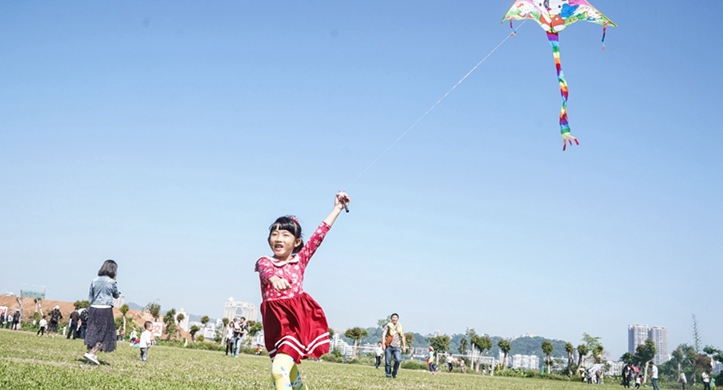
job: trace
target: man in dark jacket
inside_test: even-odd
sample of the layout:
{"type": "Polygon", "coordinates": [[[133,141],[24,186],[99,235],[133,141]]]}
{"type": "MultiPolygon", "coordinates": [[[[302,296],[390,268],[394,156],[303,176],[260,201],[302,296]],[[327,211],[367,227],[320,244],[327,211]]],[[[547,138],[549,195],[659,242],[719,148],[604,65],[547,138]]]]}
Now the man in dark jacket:
{"type": "Polygon", "coordinates": [[[72,339],[76,339],[78,335],[78,328],[79,314],[76,307],[76,309],[70,314],[68,332],[66,338],[66,339],[70,339],[72,333],[72,339]]]}
{"type": "Polygon", "coordinates": [[[20,326],[20,324],[21,314],[20,309],[16,309],[12,319],[12,330],[19,330],[20,326]]]}

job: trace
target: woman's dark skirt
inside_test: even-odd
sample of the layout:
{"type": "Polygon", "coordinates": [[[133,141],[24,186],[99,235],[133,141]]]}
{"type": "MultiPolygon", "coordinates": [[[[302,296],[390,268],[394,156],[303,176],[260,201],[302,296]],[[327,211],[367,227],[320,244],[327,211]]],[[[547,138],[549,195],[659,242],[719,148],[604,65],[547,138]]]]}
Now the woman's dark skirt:
{"type": "Polygon", "coordinates": [[[99,341],[101,344],[101,351],[107,352],[111,352],[116,349],[116,331],[112,308],[100,308],[88,307],[88,315],[87,328],[85,338],[85,345],[92,349],[99,341]]]}

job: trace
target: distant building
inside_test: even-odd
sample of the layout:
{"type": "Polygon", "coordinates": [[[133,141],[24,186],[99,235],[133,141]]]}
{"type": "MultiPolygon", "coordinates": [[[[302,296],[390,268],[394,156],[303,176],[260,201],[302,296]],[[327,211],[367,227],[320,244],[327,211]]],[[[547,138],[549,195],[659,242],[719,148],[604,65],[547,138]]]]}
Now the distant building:
{"type": "Polygon", "coordinates": [[[668,332],[666,327],[659,327],[655,326],[649,329],[649,338],[653,340],[655,344],[656,348],[656,354],[653,360],[655,364],[660,365],[670,360],[670,357],[668,353],[668,332]]]}
{"type": "Polygon", "coordinates": [[[509,367],[514,368],[519,368],[535,370],[539,370],[540,364],[539,357],[535,355],[524,355],[517,354],[508,356],[508,361],[509,367]]]}
{"type": "Polygon", "coordinates": [[[628,325],[628,353],[635,354],[637,346],[644,344],[646,339],[648,338],[648,326],[644,324],[637,324],[633,325],[628,325]]]}
{"type": "Polygon", "coordinates": [[[637,347],[645,343],[648,338],[654,342],[656,349],[656,354],[653,360],[657,365],[663,364],[671,359],[668,350],[668,332],[666,327],[653,326],[649,329],[647,325],[641,324],[636,324],[628,327],[628,352],[634,354],[637,347]]]}
{"type": "Polygon", "coordinates": [[[622,371],[625,365],[625,363],[621,361],[608,361],[607,364],[609,365],[609,369],[607,370],[607,374],[615,376],[619,376],[622,375],[622,371]]]}
{"type": "Polygon", "coordinates": [[[235,301],[231,296],[225,304],[224,309],[224,314],[223,318],[227,318],[230,320],[236,318],[245,317],[246,321],[258,321],[258,310],[257,305],[250,303],[235,301]]]}
{"type": "Polygon", "coordinates": [[[723,363],[719,362],[714,360],[713,362],[712,360],[713,369],[712,374],[717,375],[721,373],[722,370],[723,372],[723,363]]]}

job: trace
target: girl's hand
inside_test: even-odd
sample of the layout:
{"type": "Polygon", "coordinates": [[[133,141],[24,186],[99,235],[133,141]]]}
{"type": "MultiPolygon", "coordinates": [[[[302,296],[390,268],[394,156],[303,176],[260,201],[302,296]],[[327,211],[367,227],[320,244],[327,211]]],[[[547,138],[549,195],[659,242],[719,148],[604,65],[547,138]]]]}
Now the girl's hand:
{"type": "Polygon", "coordinates": [[[349,204],[350,202],[350,198],[346,192],[342,191],[339,191],[335,196],[335,204],[334,204],[336,208],[343,209],[345,204],[349,204]]]}
{"type": "Polygon", "coordinates": [[[278,291],[285,290],[291,288],[290,284],[286,279],[280,278],[277,276],[272,276],[269,280],[274,288],[274,289],[278,291]]]}

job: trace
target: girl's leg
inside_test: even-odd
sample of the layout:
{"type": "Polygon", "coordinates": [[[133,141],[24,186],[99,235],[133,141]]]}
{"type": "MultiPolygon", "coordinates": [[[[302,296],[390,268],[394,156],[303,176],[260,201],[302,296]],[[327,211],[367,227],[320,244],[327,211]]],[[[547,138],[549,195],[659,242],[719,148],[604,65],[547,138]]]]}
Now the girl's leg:
{"type": "Polygon", "coordinates": [[[291,386],[292,390],[308,390],[308,387],[304,384],[299,370],[297,365],[295,364],[294,364],[291,370],[290,381],[291,379],[291,386]]]}
{"type": "Polygon", "coordinates": [[[291,372],[295,365],[294,359],[287,355],[279,352],[274,358],[272,362],[271,368],[272,380],[274,384],[274,389],[279,390],[285,390],[291,388],[291,372]]]}

